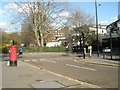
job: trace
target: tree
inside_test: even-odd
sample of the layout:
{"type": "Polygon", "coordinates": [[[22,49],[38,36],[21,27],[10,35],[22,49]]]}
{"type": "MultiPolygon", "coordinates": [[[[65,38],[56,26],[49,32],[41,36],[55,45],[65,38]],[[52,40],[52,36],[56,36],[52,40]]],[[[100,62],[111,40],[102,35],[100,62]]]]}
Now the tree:
{"type": "Polygon", "coordinates": [[[34,34],[32,30],[32,28],[30,24],[26,22],[25,21],[22,25],[21,36],[20,34],[21,38],[21,42],[28,46],[31,44],[34,44],[35,42],[35,38],[34,34]]]}
{"type": "Polygon", "coordinates": [[[73,12],[72,10],[69,18],[68,16],[68,21],[69,25],[75,28],[76,28],[86,25],[92,25],[93,23],[93,16],[92,16],[84,11],[83,11],[79,8],[75,7],[77,8],[73,9],[73,12]]]}
{"type": "Polygon", "coordinates": [[[39,47],[44,47],[44,43],[45,39],[49,34],[48,32],[49,30],[58,29],[59,27],[57,25],[59,21],[60,23],[60,19],[57,18],[59,17],[53,17],[64,10],[63,9],[59,7],[59,4],[54,2],[44,2],[43,0],[40,2],[30,2],[24,3],[24,4],[26,8],[23,8],[21,3],[14,3],[17,5],[22,9],[22,13],[19,16],[21,15],[22,18],[24,15],[24,18],[23,18],[25,22],[30,23],[28,24],[32,26],[31,27],[37,42],[39,47]]]}
{"type": "Polygon", "coordinates": [[[89,38],[90,34],[89,26],[90,28],[93,24],[93,19],[94,21],[93,17],[94,16],[92,16],[84,11],[83,12],[80,8],[76,8],[72,10],[71,9],[71,13],[69,17],[68,18],[68,26],[72,28],[73,28],[74,32],[75,30],[76,36],[78,32],[82,34],[84,34],[85,38],[84,36],[86,42],[88,38],[89,38]]]}
{"type": "Polygon", "coordinates": [[[16,32],[8,32],[10,33],[2,31],[2,44],[10,44],[10,41],[13,40],[15,41],[15,45],[19,45],[21,43],[20,34],[16,32]]]}

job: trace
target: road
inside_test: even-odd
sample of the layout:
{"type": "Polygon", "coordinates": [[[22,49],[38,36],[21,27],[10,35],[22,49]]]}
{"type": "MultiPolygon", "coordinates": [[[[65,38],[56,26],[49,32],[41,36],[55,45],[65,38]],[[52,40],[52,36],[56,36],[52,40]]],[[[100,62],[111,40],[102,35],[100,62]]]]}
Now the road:
{"type": "Polygon", "coordinates": [[[75,61],[73,56],[68,56],[64,54],[57,54],[51,53],[53,54],[45,53],[34,53],[32,54],[24,54],[23,57],[18,59],[18,60],[22,60],[27,63],[31,64],[37,67],[43,68],[49,71],[65,76],[82,81],[88,83],[99,86],[103,88],[118,88],[118,67],[107,66],[94,64],[82,63],[82,62],[80,63],[75,61]]]}

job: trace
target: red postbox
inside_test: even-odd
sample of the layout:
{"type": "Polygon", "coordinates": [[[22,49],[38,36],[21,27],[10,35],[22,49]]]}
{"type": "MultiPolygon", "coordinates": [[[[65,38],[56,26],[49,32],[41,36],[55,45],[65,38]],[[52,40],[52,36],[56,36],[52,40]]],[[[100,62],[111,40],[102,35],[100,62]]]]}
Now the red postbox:
{"type": "Polygon", "coordinates": [[[9,54],[10,66],[17,66],[17,59],[16,48],[18,47],[14,46],[10,46],[9,50],[9,54]]]}

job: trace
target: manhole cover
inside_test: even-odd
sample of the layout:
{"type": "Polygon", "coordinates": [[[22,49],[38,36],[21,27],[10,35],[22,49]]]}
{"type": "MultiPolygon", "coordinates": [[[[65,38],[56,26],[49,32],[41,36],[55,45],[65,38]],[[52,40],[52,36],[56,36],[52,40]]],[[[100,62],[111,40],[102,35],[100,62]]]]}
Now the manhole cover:
{"type": "Polygon", "coordinates": [[[61,88],[65,87],[65,86],[57,82],[53,81],[49,81],[45,82],[40,82],[34,83],[31,85],[35,88],[61,88]]]}
{"type": "Polygon", "coordinates": [[[32,77],[34,75],[30,74],[22,74],[18,75],[20,78],[32,77]]]}

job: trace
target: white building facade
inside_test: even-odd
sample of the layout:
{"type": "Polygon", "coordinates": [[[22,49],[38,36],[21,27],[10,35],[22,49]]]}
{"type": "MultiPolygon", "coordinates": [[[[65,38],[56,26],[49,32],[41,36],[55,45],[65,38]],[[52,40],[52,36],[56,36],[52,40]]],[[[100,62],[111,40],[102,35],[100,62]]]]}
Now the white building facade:
{"type": "MultiPolygon", "coordinates": [[[[108,26],[106,25],[98,25],[98,34],[106,34],[107,32],[106,27],[108,26]]],[[[97,33],[96,25],[94,25],[94,26],[89,28],[90,30],[91,31],[95,31],[93,32],[97,33]]]]}

